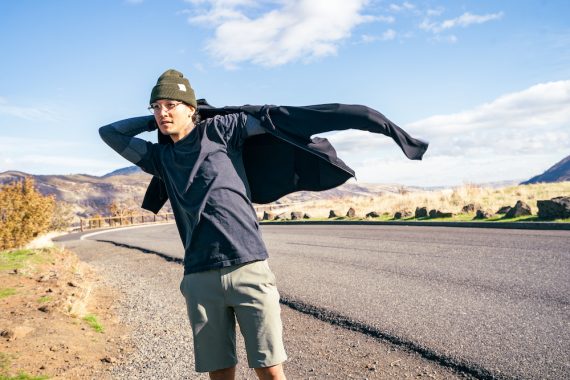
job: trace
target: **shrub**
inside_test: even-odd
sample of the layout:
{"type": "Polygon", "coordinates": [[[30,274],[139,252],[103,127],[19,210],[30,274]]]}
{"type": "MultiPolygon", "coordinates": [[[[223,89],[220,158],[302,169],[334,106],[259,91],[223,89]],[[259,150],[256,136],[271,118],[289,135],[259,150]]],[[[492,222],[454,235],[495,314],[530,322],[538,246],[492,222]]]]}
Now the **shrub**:
{"type": "Polygon", "coordinates": [[[55,206],[55,201],[54,196],[44,196],[36,190],[34,181],[32,177],[27,177],[20,181],[15,181],[4,185],[0,185],[0,250],[8,249],[22,246],[30,241],[39,234],[48,231],[52,218],[55,206]]]}

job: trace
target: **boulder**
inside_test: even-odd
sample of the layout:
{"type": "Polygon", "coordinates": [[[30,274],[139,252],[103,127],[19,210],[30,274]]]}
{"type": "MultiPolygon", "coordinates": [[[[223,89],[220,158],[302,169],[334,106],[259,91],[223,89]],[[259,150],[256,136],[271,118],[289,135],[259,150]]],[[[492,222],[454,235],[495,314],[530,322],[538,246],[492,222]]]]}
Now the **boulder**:
{"type": "Polygon", "coordinates": [[[538,217],[541,219],[545,219],[549,220],[558,219],[570,218],[570,197],[560,197],[556,197],[549,200],[537,200],[538,212],[538,217]]]}
{"type": "Polygon", "coordinates": [[[531,209],[530,206],[523,202],[519,200],[514,207],[513,207],[506,213],[505,218],[514,218],[516,217],[532,215],[531,209]]]}
{"type": "Polygon", "coordinates": [[[291,219],[292,220],[299,220],[303,218],[303,214],[302,212],[294,211],[290,213],[291,219]]]}
{"type": "Polygon", "coordinates": [[[433,209],[429,211],[429,217],[432,218],[445,218],[452,217],[454,214],[450,212],[443,212],[439,210],[433,209]]]}
{"type": "Polygon", "coordinates": [[[487,219],[491,217],[493,215],[490,212],[479,209],[476,212],[476,217],[475,215],[474,219],[487,219]]]}
{"type": "Polygon", "coordinates": [[[427,207],[417,207],[415,211],[415,218],[423,218],[428,216],[428,214],[427,207]]]}
{"type": "Polygon", "coordinates": [[[394,219],[401,219],[410,217],[414,214],[409,210],[403,210],[396,212],[394,215],[394,219]]]}
{"type": "Polygon", "coordinates": [[[482,208],[480,204],[477,204],[472,203],[465,205],[462,209],[462,213],[473,213],[482,208]]]}
{"type": "Polygon", "coordinates": [[[380,216],[378,212],[374,211],[372,211],[366,214],[366,218],[376,218],[380,216]]]}
{"type": "Polygon", "coordinates": [[[355,209],[351,207],[350,207],[346,214],[347,217],[354,218],[356,215],[355,209]]]}
{"type": "Polygon", "coordinates": [[[330,210],[329,213],[329,218],[333,218],[341,216],[341,213],[337,210],[330,210]]]}
{"type": "Polygon", "coordinates": [[[504,206],[500,208],[496,213],[497,214],[506,214],[510,211],[512,207],[510,206],[504,206]]]}
{"type": "Polygon", "coordinates": [[[309,219],[312,217],[308,214],[306,212],[303,216],[303,219],[309,219]]]}
{"type": "Polygon", "coordinates": [[[263,215],[262,220],[270,220],[274,219],[276,215],[272,213],[265,211],[264,211],[263,215]]]}
{"type": "Polygon", "coordinates": [[[276,215],[273,220],[288,220],[288,216],[287,213],[281,213],[277,215],[276,215]]]}

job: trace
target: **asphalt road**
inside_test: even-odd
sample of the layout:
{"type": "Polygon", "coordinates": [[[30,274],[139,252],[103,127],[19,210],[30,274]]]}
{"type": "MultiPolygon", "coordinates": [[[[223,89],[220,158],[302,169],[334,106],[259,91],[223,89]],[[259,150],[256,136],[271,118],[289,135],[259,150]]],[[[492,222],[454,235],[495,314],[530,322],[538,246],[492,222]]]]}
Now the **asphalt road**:
{"type": "MultiPolygon", "coordinates": [[[[263,226],[262,231],[270,253],[270,264],[278,279],[278,286],[284,299],[299,303],[319,318],[348,321],[366,333],[388,338],[442,363],[447,363],[483,378],[550,379],[570,379],[570,231],[506,230],[428,227],[380,226],[320,226],[263,226]]],[[[181,259],[183,251],[175,226],[171,224],[107,232],[88,238],[115,242],[156,252],[181,259]]]]}

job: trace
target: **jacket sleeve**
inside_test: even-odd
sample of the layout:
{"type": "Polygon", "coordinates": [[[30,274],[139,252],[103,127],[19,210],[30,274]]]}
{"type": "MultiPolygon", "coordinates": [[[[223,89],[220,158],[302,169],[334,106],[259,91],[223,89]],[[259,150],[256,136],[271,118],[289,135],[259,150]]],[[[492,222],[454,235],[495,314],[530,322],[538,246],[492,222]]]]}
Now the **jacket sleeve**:
{"type": "Polygon", "coordinates": [[[160,161],[156,158],[158,145],[142,139],[133,137],[143,132],[151,131],[157,128],[153,116],[142,116],[123,120],[112,123],[99,128],[99,133],[103,141],[119,154],[129,161],[138,166],[144,171],[150,174],[155,175],[160,177],[160,161]]]}
{"type": "Polygon", "coordinates": [[[210,140],[226,145],[231,150],[239,150],[243,145],[246,138],[265,133],[265,129],[261,127],[259,120],[253,116],[241,112],[225,115],[219,115],[207,120],[206,132],[210,140]]]}
{"type": "Polygon", "coordinates": [[[308,139],[312,136],[320,133],[350,129],[362,130],[385,135],[391,137],[409,159],[420,160],[428,147],[428,143],[419,139],[414,138],[379,112],[371,108],[361,105],[335,104],[327,104],[298,107],[288,106],[267,106],[260,108],[256,115],[267,129],[276,129],[276,125],[281,130],[296,136],[301,136],[308,139]]]}

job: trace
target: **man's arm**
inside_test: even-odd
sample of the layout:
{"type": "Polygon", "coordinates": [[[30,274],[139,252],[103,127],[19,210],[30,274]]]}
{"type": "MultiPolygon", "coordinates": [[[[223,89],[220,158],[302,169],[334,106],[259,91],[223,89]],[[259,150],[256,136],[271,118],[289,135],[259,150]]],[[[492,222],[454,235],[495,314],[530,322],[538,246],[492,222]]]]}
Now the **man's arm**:
{"type": "Polygon", "coordinates": [[[139,138],[133,137],[143,132],[151,131],[157,128],[155,121],[153,116],[142,116],[123,120],[104,126],[99,129],[99,133],[103,141],[119,154],[129,161],[139,166],[144,170],[151,174],[158,175],[156,168],[150,156],[151,154],[152,143],[139,138]]]}

